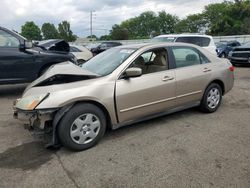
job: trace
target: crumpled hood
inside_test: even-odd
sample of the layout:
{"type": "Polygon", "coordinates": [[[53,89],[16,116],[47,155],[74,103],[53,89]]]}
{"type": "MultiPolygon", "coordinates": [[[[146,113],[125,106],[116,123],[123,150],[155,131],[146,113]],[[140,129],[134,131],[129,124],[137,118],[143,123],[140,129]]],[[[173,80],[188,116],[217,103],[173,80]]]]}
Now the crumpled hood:
{"type": "Polygon", "coordinates": [[[99,77],[99,75],[82,68],[74,64],[69,61],[61,63],[54,65],[53,65],[40,77],[31,83],[26,89],[24,93],[30,88],[40,84],[46,80],[47,80],[57,75],[72,76],[82,76],[94,78],[95,77],[99,77]]]}
{"type": "Polygon", "coordinates": [[[51,51],[64,52],[68,52],[70,51],[70,47],[68,43],[64,40],[60,39],[50,39],[52,40],[47,40],[39,42],[37,46],[43,48],[44,50],[51,51]]]}

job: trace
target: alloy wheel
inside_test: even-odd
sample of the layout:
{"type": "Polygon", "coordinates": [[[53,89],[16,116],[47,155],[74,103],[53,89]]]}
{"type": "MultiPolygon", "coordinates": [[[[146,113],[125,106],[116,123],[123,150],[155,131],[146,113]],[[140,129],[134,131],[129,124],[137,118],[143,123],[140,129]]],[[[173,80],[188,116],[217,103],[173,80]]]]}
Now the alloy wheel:
{"type": "Polygon", "coordinates": [[[209,107],[209,108],[213,109],[217,107],[220,101],[220,92],[217,88],[213,88],[208,92],[207,99],[207,103],[209,107]]]}

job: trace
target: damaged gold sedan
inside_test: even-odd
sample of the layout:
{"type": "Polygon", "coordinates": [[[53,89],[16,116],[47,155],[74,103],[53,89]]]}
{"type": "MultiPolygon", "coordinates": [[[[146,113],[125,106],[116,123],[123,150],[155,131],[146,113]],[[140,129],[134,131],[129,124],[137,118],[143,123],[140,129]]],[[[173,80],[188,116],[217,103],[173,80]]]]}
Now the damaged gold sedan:
{"type": "Polygon", "coordinates": [[[202,111],[210,113],[216,111],[220,105],[223,95],[233,88],[234,76],[233,72],[234,68],[227,60],[220,59],[215,56],[204,49],[190,44],[178,43],[158,43],[156,44],[141,44],[115,47],[98,55],[79,67],[69,62],[66,62],[52,66],[40,77],[28,86],[24,92],[22,98],[17,100],[14,105],[14,116],[19,119],[24,121],[32,128],[46,131],[51,130],[53,134],[50,145],[53,146],[60,144],[70,149],[79,151],[87,149],[97,144],[103,136],[107,127],[114,129],[118,128],[122,126],[171,113],[192,107],[199,106],[202,111]]]}

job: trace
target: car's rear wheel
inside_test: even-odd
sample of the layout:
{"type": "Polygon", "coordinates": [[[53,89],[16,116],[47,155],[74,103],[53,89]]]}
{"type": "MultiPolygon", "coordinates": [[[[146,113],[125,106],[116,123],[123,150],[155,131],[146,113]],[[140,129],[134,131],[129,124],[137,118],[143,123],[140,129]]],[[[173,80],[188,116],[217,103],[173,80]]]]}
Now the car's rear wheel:
{"type": "Polygon", "coordinates": [[[211,113],[216,111],[220,105],[221,104],[222,96],[222,90],[220,86],[216,83],[213,83],[209,85],[205,91],[205,92],[202,99],[201,103],[200,108],[203,112],[211,113]]]}
{"type": "Polygon", "coordinates": [[[81,103],[83,104],[78,104],[73,107],[66,113],[60,122],[58,129],[58,135],[61,142],[64,146],[70,149],[79,151],[87,149],[97,144],[103,136],[105,132],[106,128],[106,119],[103,111],[96,106],[92,104],[86,103],[81,103]]]}

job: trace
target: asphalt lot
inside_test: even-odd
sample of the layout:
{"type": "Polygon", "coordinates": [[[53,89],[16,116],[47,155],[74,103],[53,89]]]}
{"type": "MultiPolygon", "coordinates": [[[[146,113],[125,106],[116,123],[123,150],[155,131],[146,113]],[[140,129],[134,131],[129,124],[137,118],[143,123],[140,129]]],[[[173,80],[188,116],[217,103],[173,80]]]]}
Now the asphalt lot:
{"type": "Polygon", "coordinates": [[[250,68],[236,68],[236,77],[234,89],[224,97],[221,107],[215,114],[204,114],[194,109],[188,110],[112,131],[108,131],[102,141],[95,147],[86,151],[75,153],[62,148],[57,151],[45,150],[40,139],[31,135],[18,121],[12,118],[12,101],[21,95],[26,85],[0,86],[0,187],[95,187],[193,187],[239,187],[250,188],[250,182],[250,68]]]}

